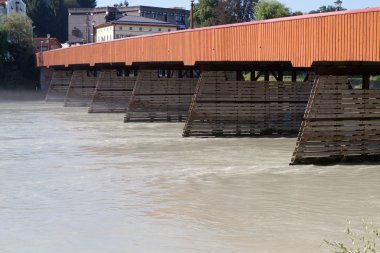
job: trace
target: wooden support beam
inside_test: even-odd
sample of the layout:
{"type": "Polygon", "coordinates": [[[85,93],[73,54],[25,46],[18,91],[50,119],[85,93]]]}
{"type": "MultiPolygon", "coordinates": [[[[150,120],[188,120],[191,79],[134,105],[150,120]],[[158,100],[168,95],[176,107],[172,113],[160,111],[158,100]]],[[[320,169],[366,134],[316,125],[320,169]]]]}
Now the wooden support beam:
{"type": "Polygon", "coordinates": [[[291,75],[292,73],[292,82],[296,82],[297,80],[297,71],[296,70],[292,70],[291,75]]]}
{"type": "Polygon", "coordinates": [[[370,75],[363,75],[363,87],[361,87],[365,90],[369,90],[370,88],[370,75]]]}
{"type": "Polygon", "coordinates": [[[264,74],[264,81],[269,81],[270,79],[270,71],[265,71],[264,74]]]}

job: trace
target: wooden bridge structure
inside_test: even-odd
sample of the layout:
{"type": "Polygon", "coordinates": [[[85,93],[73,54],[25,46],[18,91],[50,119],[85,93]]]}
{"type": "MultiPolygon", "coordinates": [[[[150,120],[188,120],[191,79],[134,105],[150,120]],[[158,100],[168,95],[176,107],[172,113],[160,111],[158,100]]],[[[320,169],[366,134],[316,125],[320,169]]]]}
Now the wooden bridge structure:
{"type": "Polygon", "coordinates": [[[144,121],[185,121],[183,136],[246,136],[299,134],[291,164],[335,162],[350,160],[371,160],[380,158],[380,86],[375,83],[380,73],[380,8],[367,9],[301,16],[189,30],[135,37],[48,51],[36,55],[38,67],[55,69],[46,101],[62,101],[67,106],[89,106],[89,112],[125,112],[125,122],[144,121]]]}

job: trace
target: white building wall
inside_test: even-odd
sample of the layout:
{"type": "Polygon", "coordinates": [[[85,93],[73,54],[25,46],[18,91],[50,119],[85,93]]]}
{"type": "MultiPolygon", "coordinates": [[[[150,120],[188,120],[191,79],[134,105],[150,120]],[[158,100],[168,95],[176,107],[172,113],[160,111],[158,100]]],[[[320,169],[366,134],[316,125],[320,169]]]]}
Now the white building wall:
{"type": "Polygon", "coordinates": [[[149,34],[168,32],[177,30],[177,27],[173,26],[174,27],[160,26],[135,25],[116,24],[118,25],[113,24],[108,26],[99,28],[96,29],[96,42],[108,41],[121,38],[137,36],[149,34]]]}
{"type": "Polygon", "coordinates": [[[6,3],[6,13],[8,17],[11,13],[21,13],[25,15],[26,15],[26,4],[21,0],[8,0],[6,3]]]}

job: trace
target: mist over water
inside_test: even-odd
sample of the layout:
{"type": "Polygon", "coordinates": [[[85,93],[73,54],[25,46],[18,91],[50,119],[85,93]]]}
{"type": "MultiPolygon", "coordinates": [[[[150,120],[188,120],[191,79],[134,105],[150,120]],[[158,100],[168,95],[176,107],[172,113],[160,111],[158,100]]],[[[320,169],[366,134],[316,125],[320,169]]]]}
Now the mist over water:
{"type": "Polygon", "coordinates": [[[296,138],[181,138],[184,124],[134,123],[123,124],[123,114],[88,114],[86,108],[63,108],[60,103],[46,104],[42,102],[2,102],[0,106],[0,252],[12,253],[121,252],[161,253],[206,252],[302,253],[307,252],[327,252],[320,245],[323,239],[338,240],[343,238],[347,219],[352,220],[354,225],[360,224],[362,217],[379,222],[380,198],[380,165],[288,166],[295,144],[296,138]]]}

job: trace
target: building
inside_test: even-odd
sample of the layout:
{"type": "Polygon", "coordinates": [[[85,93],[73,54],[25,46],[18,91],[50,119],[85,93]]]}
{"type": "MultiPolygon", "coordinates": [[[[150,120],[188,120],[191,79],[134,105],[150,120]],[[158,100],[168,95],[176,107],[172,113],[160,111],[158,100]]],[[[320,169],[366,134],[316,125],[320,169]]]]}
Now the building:
{"type": "Polygon", "coordinates": [[[190,11],[183,8],[173,7],[175,8],[165,8],[145,6],[129,6],[127,7],[120,7],[119,10],[121,12],[125,15],[131,15],[138,16],[155,19],[173,24],[177,26],[179,30],[186,29],[190,27],[189,19],[190,15],[190,11]]]}
{"type": "Polygon", "coordinates": [[[176,29],[184,29],[189,27],[189,18],[190,12],[187,10],[179,8],[165,8],[142,6],[129,6],[127,7],[111,7],[89,8],[71,8],[68,10],[69,14],[68,21],[68,42],[71,44],[95,42],[95,37],[94,28],[109,22],[112,21],[118,20],[124,16],[137,16],[154,19],[172,24],[178,27],[176,29]]]}
{"type": "Polygon", "coordinates": [[[167,32],[174,31],[179,28],[175,25],[171,24],[167,22],[157,20],[138,16],[125,16],[121,18],[114,21],[111,21],[96,27],[95,26],[96,42],[100,42],[123,38],[148,34],[167,32]]]}
{"type": "Polygon", "coordinates": [[[57,49],[62,47],[61,43],[59,42],[57,38],[45,38],[35,37],[37,38],[33,38],[33,42],[34,48],[36,52],[40,52],[57,49]]]}
{"type": "Polygon", "coordinates": [[[8,16],[12,13],[21,13],[25,15],[26,15],[26,4],[21,0],[0,0],[0,24],[2,21],[2,16],[8,16]]]}
{"type": "Polygon", "coordinates": [[[93,42],[94,32],[94,27],[122,17],[122,15],[117,8],[113,7],[104,7],[100,8],[71,8],[68,10],[69,14],[68,19],[68,42],[71,44],[82,43],[86,43],[93,42]]]}

